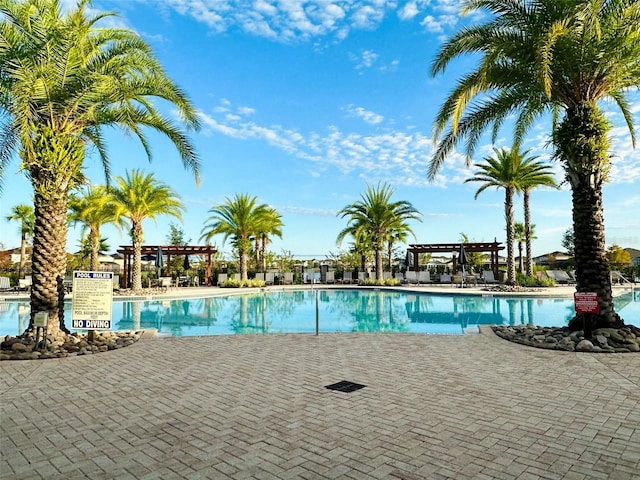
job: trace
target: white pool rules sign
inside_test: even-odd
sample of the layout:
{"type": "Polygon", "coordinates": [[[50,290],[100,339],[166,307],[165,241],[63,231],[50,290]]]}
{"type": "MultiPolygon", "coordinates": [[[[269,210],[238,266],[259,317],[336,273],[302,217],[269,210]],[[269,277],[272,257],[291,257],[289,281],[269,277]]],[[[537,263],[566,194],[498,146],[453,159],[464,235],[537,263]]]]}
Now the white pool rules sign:
{"type": "Polygon", "coordinates": [[[113,272],[73,271],[72,294],[72,329],[98,330],[110,330],[112,326],[113,278],[113,272]]]}

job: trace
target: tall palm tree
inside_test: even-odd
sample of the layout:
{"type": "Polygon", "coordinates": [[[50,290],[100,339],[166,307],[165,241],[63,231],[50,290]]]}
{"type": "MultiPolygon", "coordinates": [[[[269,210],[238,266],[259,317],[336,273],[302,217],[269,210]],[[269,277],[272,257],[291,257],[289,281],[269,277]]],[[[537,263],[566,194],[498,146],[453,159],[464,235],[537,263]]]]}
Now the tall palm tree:
{"type": "Polygon", "coordinates": [[[501,188],[505,190],[505,209],[507,252],[507,283],[515,284],[515,264],[513,248],[514,236],[514,207],[513,198],[515,193],[523,190],[523,181],[539,168],[539,164],[535,161],[535,157],[525,157],[515,148],[510,151],[504,148],[499,150],[494,148],[494,156],[488,156],[484,158],[484,163],[474,165],[479,169],[472,178],[467,179],[464,183],[473,182],[479,182],[483,184],[476,192],[475,199],[485,190],[491,187],[501,188]]]}
{"type": "Polygon", "coordinates": [[[420,220],[420,214],[409,201],[398,201],[392,202],[391,198],[395,190],[386,184],[379,184],[375,187],[368,185],[366,193],[361,196],[361,200],[347,206],[337,213],[342,218],[348,217],[348,226],[338,234],[338,244],[348,235],[364,234],[370,238],[375,255],[376,280],[383,280],[382,251],[391,233],[401,229],[412,233],[411,229],[406,225],[406,221],[410,219],[420,220]]]}
{"type": "Polygon", "coordinates": [[[263,271],[266,272],[267,260],[266,249],[271,237],[276,236],[282,239],[282,228],[283,224],[281,215],[273,208],[269,208],[261,219],[255,239],[256,260],[260,264],[263,271]]]}
{"type": "Polygon", "coordinates": [[[82,189],[77,193],[72,193],[69,198],[70,221],[74,223],[81,223],[83,226],[83,233],[87,232],[87,240],[90,251],[90,270],[95,272],[99,267],[98,257],[100,253],[100,247],[103,240],[100,235],[100,229],[104,224],[115,223],[117,227],[124,226],[122,219],[116,223],[115,207],[111,200],[107,188],[102,185],[93,186],[89,185],[82,189]]]}
{"type": "Polygon", "coordinates": [[[518,246],[518,272],[523,274],[524,270],[523,245],[526,241],[527,237],[524,223],[520,222],[514,222],[514,239],[518,246]]]}
{"type": "Polygon", "coordinates": [[[517,145],[536,120],[545,114],[552,113],[552,142],[555,158],[561,162],[572,190],[577,290],[597,292],[600,313],[587,319],[578,314],[570,324],[570,328],[596,327],[601,326],[618,327],[625,324],[614,310],[605,245],[602,200],[602,184],[606,181],[610,163],[609,159],[607,134],[611,128],[599,106],[600,101],[612,100],[622,112],[635,147],[635,136],[628,92],[640,85],[640,39],[637,34],[640,21],[640,4],[633,0],[464,0],[462,9],[467,13],[480,9],[489,10],[486,23],[464,28],[446,42],[436,56],[432,65],[432,76],[440,73],[457,57],[470,54],[479,59],[475,70],[462,76],[439,110],[434,125],[434,139],[437,145],[429,167],[429,177],[434,178],[449,153],[463,140],[467,153],[471,155],[485,130],[490,127],[495,140],[505,119],[515,117],[514,138],[517,145]]]}
{"type": "Polygon", "coordinates": [[[203,227],[201,238],[208,242],[214,235],[223,234],[223,245],[230,236],[239,256],[239,272],[242,280],[247,280],[247,258],[250,251],[252,241],[259,235],[266,232],[265,227],[268,223],[275,225],[274,209],[265,204],[257,204],[257,197],[246,194],[237,194],[232,198],[226,198],[224,203],[209,210],[211,216],[206,220],[207,224],[203,227]]]}
{"type": "Polygon", "coordinates": [[[32,263],[33,276],[30,329],[36,312],[48,310],[50,320],[47,332],[54,334],[66,329],[62,304],[64,289],[61,281],[66,269],[66,248],[68,192],[83,181],[82,168],[87,150],[93,146],[102,161],[106,175],[110,172],[104,129],[112,126],[139,139],[147,155],[151,156],[151,146],[143,128],[150,128],[166,136],[175,145],[185,167],[193,170],[198,179],[199,162],[193,148],[181,127],[198,128],[197,114],[184,92],[171,81],[149,47],[135,31],[107,24],[113,14],[93,14],[90,0],[78,0],[74,7],[62,13],[60,0],[0,0],[0,108],[7,121],[2,124],[0,135],[0,178],[17,149],[24,171],[33,185],[35,218],[32,263]],[[163,115],[156,105],[155,98],[170,102],[180,113],[180,124],[163,115]]]}
{"type": "Polygon", "coordinates": [[[20,249],[20,258],[18,272],[18,277],[21,279],[25,268],[26,258],[26,250],[28,239],[32,237],[34,228],[35,218],[33,207],[29,205],[20,204],[13,207],[10,214],[6,216],[6,221],[14,221],[20,223],[21,244],[20,249]]]}
{"type": "Polygon", "coordinates": [[[123,218],[128,222],[133,249],[132,282],[132,290],[137,291],[142,290],[141,273],[141,249],[143,241],[143,221],[147,219],[155,220],[160,215],[169,215],[182,220],[182,214],[184,208],[177,193],[168,185],[155,179],[154,174],[146,174],[139,170],[135,169],[123,176],[115,177],[115,184],[110,191],[110,199],[115,210],[115,221],[120,222],[123,218]]]}
{"type": "MultiPolygon", "coordinates": [[[[521,180],[523,199],[524,221],[526,252],[526,276],[533,276],[532,240],[534,240],[533,231],[534,225],[531,224],[530,199],[530,193],[532,189],[543,186],[554,188],[559,188],[549,165],[546,165],[541,162],[537,162],[534,168],[529,171],[521,180]]],[[[522,154],[527,155],[528,151],[522,154]]]]}

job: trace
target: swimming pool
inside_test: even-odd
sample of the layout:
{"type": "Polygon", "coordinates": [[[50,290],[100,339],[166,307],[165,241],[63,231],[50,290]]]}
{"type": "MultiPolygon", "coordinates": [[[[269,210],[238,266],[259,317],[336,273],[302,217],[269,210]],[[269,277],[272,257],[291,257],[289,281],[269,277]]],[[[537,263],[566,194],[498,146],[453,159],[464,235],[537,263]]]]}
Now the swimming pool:
{"type": "MultiPolygon", "coordinates": [[[[268,290],[256,293],[173,300],[129,301],[115,300],[113,307],[113,330],[156,328],[161,335],[184,336],[238,334],[293,333],[315,332],[317,304],[320,332],[401,332],[439,334],[462,334],[466,328],[474,329],[483,324],[517,325],[564,326],[574,315],[572,298],[514,297],[434,294],[392,290],[358,289],[307,289],[303,290],[268,290]]],[[[29,304],[24,302],[6,301],[0,303],[0,335],[16,335],[25,330],[29,320],[29,304]]],[[[623,294],[615,300],[617,310],[627,323],[640,326],[640,292],[623,294]]],[[[70,326],[71,304],[65,304],[66,323],[70,326]]]]}

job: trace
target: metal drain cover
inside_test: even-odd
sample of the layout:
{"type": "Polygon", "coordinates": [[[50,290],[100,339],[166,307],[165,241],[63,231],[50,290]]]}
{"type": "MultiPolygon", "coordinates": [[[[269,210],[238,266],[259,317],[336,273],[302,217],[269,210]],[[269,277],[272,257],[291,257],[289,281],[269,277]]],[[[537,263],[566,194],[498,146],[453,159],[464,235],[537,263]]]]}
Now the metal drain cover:
{"type": "Polygon", "coordinates": [[[344,380],[337,383],[325,386],[325,388],[332,390],[349,393],[363,388],[367,386],[344,380]]]}

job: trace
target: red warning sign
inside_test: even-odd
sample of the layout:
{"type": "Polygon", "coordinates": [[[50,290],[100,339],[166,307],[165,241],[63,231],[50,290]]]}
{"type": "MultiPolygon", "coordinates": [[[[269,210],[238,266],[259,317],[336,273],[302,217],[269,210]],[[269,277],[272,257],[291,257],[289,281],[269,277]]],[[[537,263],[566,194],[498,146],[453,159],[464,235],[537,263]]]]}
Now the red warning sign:
{"type": "Polygon", "coordinates": [[[589,313],[596,314],[600,312],[597,292],[574,292],[574,299],[575,309],[576,313],[589,313]]]}

